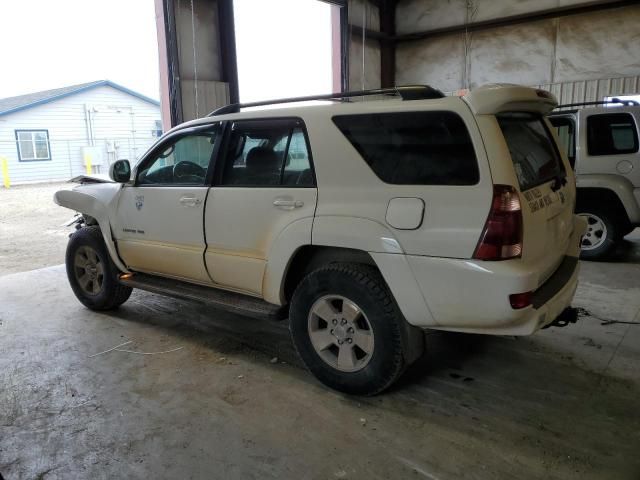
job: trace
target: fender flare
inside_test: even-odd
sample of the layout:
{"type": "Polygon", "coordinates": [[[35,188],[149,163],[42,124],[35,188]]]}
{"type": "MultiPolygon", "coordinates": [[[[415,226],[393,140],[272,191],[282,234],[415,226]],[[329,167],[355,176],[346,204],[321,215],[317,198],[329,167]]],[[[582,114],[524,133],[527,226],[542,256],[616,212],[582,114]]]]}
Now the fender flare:
{"type": "Polygon", "coordinates": [[[100,228],[103,238],[111,259],[119,270],[126,273],[129,271],[119,258],[113,237],[108,212],[108,207],[99,199],[91,195],[73,190],[62,190],[54,193],[54,202],[60,206],[74,210],[83,214],[88,215],[96,219],[100,228]]]}
{"type": "Polygon", "coordinates": [[[629,221],[634,224],[640,223],[640,208],[637,200],[634,194],[634,188],[632,183],[626,178],[619,175],[605,174],[577,174],[577,195],[580,195],[580,189],[589,188],[596,188],[609,190],[617,196],[625,210],[629,221]]]}

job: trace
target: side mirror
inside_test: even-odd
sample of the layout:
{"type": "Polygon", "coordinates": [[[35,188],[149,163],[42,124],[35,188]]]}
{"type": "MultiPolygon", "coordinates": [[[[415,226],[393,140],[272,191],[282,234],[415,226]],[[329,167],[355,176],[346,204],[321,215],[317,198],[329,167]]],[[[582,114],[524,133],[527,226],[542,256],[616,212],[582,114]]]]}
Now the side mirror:
{"type": "Polygon", "coordinates": [[[130,181],[131,171],[131,167],[129,161],[125,159],[121,159],[123,160],[118,160],[112,164],[109,169],[109,175],[111,179],[115,182],[120,183],[124,183],[130,181]]]}

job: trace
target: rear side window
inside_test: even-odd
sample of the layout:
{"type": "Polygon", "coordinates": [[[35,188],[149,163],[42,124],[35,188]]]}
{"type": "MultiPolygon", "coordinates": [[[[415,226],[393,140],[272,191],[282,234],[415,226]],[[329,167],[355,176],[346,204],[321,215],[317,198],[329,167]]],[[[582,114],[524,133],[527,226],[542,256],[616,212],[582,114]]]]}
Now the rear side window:
{"type": "Polygon", "coordinates": [[[541,116],[528,113],[509,113],[496,116],[508,147],[519,183],[522,192],[558,177],[564,177],[566,173],[559,154],[552,138],[541,116]]]}
{"type": "Polygon", "coordinates": [[[406,112],[394,113],[349,115],[333,117],[333,121],[379,178],[386,183],[408,185],[473,185],[479,182],[479,172],[474,148],[466,126],[457,114],[450,112],[406,112]]]}
{"type": "Polygon", "coordinates": [[[627,113],[613,113],[611,114],[604,114],[592,115],[587,118],[587,132],[588,154],[594,156],[633,153],[638,152],[638,138],[635,123],[632,116],[627,113]]]}
{"type": "Polygon", "coordinates": [[[271,186],[314,187],[314,181],[307,142],[301,122],[294,120],[250,120],[234,122],[228,144],[223,176],[220,184],[228,186],[260,187],[271,186]]]}

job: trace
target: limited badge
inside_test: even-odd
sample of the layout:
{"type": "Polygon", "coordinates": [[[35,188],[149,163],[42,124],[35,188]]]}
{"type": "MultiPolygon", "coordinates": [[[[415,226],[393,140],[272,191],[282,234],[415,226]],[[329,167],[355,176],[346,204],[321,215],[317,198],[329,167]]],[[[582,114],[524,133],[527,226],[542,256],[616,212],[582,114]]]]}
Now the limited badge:
{"type": "Polygon", "coordinates": [[[140,195],[135,197],[135,204],[137,209],[140,210],[142,209],[144,202],[144,196],[142,195],[140,195]]]}

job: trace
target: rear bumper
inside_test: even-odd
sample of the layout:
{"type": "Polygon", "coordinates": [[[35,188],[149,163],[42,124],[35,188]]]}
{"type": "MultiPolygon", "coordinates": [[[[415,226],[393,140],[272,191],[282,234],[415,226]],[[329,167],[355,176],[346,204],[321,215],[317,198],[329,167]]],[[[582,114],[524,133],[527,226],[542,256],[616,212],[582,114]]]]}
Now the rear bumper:
{"type": "Polygon", "coordinates": [[[553,321],[564,309],[570,305],[577,287],[579,266],[577,257],[566,256],[558,270],[534,293],[532,306],[514,310],[509,303],[509,295],[533,290],[538,280],[538,273],[534,270],[521,269],[498,262],[491,266],[477,262],[462,262],[454,266],[450,262],[445,269],[441,264],[437,276],[432,276],[434,269],[433,262],[415,258],[409,259],[434,321],[430,325],[421,320],[409,322],[417,326],[453,331],[502,335],[529,335],[553,321]]]}
{"type": "Polygon", "coordinates": [[[526,263],[520,259],[494,262],[385,254],[371,254],[379,265],[399,306],[408,322],[419,327],[464,332],[503,335],[528,335],[550,323],[571,303],[577,287],[579,267],[578,259],[580,239],[585,230],[582,222],[578,222],[563,260],[554,273],[540,286],[540,270],[539,265],[526,263]],[[509,303],[509,294],[533,291],[532,305],[515,311],[509,303]]]}

